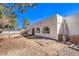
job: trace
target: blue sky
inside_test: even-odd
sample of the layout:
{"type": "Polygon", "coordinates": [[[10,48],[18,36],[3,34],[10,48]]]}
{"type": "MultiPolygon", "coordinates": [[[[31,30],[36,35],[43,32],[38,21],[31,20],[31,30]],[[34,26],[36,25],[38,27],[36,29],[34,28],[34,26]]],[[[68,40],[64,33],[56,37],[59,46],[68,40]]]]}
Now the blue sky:
{"type": "Polygon", "coordinates": [[[23,23],[22,20],[23,17],[27,18],[31,24],[32,24],[44,19],[45,18],[50,17],[48,16],[52,16],[56,14],[60,14],[61,16],[65,16],[74,14],[79,13],[79,4],[75,3],[72,4],[68,3],[62,3],[64,4],[60,3],[40,3],[35,7],[37,8],[31,8],[27,9],[25,13],[23,14],[18,13],[20,12],[15,12],[19,15],[18,16],[16,19],[18,26],[18,28],[22,28],[23,27],[22,24],[23,23]]]}

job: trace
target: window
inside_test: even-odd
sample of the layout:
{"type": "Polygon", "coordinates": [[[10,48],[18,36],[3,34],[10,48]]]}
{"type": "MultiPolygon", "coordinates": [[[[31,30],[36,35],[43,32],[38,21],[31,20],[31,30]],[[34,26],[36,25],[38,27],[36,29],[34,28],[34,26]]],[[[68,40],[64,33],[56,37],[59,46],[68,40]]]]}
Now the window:
{"type": "Polygon", "coordinates": [[[41,32],[48,34],[50,33],[50,30],[48,26],[44,26],[43,31],[41,32]]]}
{"type": "Polygon", "coordinates": [[[40,28],[37,28],[36,31],[36,33],[40,33],[40,28]]]}

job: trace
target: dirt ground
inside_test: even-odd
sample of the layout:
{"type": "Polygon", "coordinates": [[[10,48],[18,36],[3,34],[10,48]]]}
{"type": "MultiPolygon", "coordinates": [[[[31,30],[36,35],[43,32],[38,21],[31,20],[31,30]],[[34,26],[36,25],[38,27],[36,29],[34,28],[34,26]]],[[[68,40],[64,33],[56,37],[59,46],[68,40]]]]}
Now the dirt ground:
{"type": "MultiPolygon", "coordinates": [[[[7,38],[10,36],[8,34],[6,35],[1,35],[0,38],[0,55],[13,56],[57,56],[61,55],[61,56],[66,54],[66,52],[65,54],[63,50],[67,48],[67,46],[65,44],[59,43],[53,40],[42,38],[38,38],[34,39],[36,38],[30,38],[32,37],[28,38],[23,36],[19,34],[12,34],[10,37],[11,38],[7,38]]],[[[73,49],[72,51],[70,50],[69,49],[64,51],[67,52],[69,50],[69,53],[67,54],[71,55],[79,55],[76,50],[75,52],[74,50],[74,53],[73,54],[69,54],[70,52],[71,51],[72,53],[73,49]]]]}

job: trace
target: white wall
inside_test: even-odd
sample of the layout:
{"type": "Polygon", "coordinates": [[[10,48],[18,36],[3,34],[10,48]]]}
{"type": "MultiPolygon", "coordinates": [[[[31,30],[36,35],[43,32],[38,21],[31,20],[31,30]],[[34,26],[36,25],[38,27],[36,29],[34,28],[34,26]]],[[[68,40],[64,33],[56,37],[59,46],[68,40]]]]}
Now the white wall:
{"type": "Polygon", "coordinates": [[[65,17],[65,20],[67,24],[67,26],[69,30],[69,35],[79,35],[79,14],[76,15],[65,17]]]}
{"type": "MultiPolygon", "coordinates": [[[[76,15],[64,17],[62,17],[59,15],[51,17],[49,17],[49,18],[45,20],[35,24],[29,27],[30,28],[32,29],[33,28],[37,29],[35,28],[39,27],[41,31],[41,33],[35,33],[35,35],[41,36],[49,38],[58,39],[58,34],[60,34],[64,32],[65,30],[64,31],[63,26],[61,26],[63,21],[64,18],[65,21],[69,31],[68,34],[69,35],[79,35],[79,14],[76,15]],[[44,26],[48,26],[50,29],[50,34],[44,34],[43,35],[42,30],[44,26]],[[60,28],[61,27],[62,27],[62,30],[60,28]],[[60,30],[62,31],[60,32],[59,33],[60,30]]],[[[28,32],[31,33],[33,32],[28,32]]]]}
{"type": "Polygon", "coordinates": [[[62,26],[63,18],[63,17],[57,14],[57,34],[62,34],[63,29],[62,27],[62,30],[60,30],[62,26]]]}
{"type": "Polygon", "coordinates": [[[43,21],[36,25],[38,27],[41,29],[41,33],[36,33],[36,35],[49,38],[56,39],[57,39],[57,27],[55,26],[57,26],[56,22],[57,24],[57,20],[56,16],[55,16],[48,18],[48,19],[43,21]],[[43,30],[44,26],[48,26],[50,29],[50,34],[48,34],[42,33],[42,28],[43,30]]]}
{"type": "Polygon", "coordinates": [[[57,32],[57,16],[51,16],[53,17],[49,17],[49,18],[39,22],[29,27],[31,28],[35,28],[35,35],[45,37],[54,39],[58,39],[57,32]],[[43,30],[44,26],[48,26],[50,29],[50,34],[48,34],[42,33],[42,28],[43,30]],[[40,33],[36,33],[36,28],[38,28],[39,27],[41,32],[40,33]]]}
{"type": "MultiPolygon", "coordinates": [[[[58,34],[62,33],[64,30],[64,29],[60,31],[62,32],[59,32],[61,27],[64,28],[62,27],[63,17],[57,14],[57,15],[50,17],[49,18],[39,22],[35,24],[30,26],[29,28],[32,28],[30,29],[35,28],[35,35],[45,37],[54,39],[58,39],[58,34]],[[42,33],[42,28],[43,30],[44,26],[48,26],[50,29],[50,34],[48,34],[42,33]],[[38,29],[39,27],[41,32],[40,33],[36,33],[36,31],[37,27],[38,29]]],[[[29,33],[32,34],[31,30],[29,33]]]]}

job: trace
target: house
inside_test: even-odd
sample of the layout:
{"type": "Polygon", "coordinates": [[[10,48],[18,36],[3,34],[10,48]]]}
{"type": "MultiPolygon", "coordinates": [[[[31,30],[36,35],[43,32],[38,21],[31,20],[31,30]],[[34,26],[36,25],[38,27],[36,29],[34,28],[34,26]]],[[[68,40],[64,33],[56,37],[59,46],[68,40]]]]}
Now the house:
{"type": "Polygon", "coordinates": [[[63,17],[57,14],[57,15],[49,17],[48,18],[38,22],[34,24],[29,26],[28,29],[28,34],[39,36],[46,37],[46,38],[50,38],[61,41],[65,42],[66,41],[70,41],[74,43],[78,43],[79,41],[79,26],[78,28],[79,24],[79,15],[78,14],[76,15],[69,16],[63,17]]]}
{"type": "Polygon", "coordinates": [[[68,30],[68,34],[67,34],[69,37],[70,41],[76,43],[74,44],[79,43],[79,14],[74,14],[76,15],[67,16],[66,15],[65,20],[68,30]]]}
{"type": "MultiPolygon", "coordinates": [[[[34,24],[28,27],[28,34],[37,35],[35,36],[40,36],[48,38],[50,38],[58,40],[58,33],[56,33],[60,30],[58,29],[57,31],[57,27],[58,23],[57,25],[57,20],[60,20],[62,21],[60,23],[63,21],[60,19],[62,19],[64,18],[58,15],[54,15],[56,16],[51,16],[46,19],[45,19],[34,24]]],[[[59,27],[60,25],[59,23],[59,27]]]]}

